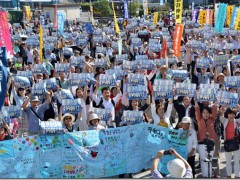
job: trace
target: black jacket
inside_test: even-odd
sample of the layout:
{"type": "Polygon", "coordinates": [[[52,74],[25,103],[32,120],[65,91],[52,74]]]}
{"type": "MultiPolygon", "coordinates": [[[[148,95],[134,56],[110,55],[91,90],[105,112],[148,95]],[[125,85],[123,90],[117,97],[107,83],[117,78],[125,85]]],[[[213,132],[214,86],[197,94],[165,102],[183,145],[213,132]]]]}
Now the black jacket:
{"type": "MultiPolygon", "coordinates": [[[[176,110],[178,114],[178,123],[175,128],[176,129],[178,129],[178,127],[177,127],[180,122],[182,121],[183,117],[187,116],[186,115],[186,109],[188,108],[183,107],[185,106],[181,104],[177,101],[179,100],[174,100],[174,107],[176,110]]],[[[195,123],[195,110],[194,106],[191,106],[189,110],[189,117],[191,117],[194,121],[195,123]]],[[[197,130],[196,127],[195,125],[195,129],[197,130]]]]}

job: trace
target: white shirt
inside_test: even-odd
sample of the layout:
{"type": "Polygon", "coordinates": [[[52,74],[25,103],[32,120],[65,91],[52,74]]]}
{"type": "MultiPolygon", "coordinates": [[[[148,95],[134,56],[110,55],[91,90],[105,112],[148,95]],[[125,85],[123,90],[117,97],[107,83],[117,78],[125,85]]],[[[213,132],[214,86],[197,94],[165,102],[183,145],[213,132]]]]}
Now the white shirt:
{"type": "MultiPolygon", "coordinates": [[[[108,100],[108,101],[103,98],[102,97],[103,101],[102,105],[103,105],[105,109],[110,109],[111,115],[112,113],[112,118],[110,119],[115,120],[115,109],[111,101],[111,99],[108,100]]],[[[97,106],[100,102],[101,98],[97,97],[97,95],[93,93],[92,95],[92,99],[96,102],[97,106]]],[[[116,97],[113,98],[113,100],[115,103],[116,104],[118,102],[122,95],[121,93],[118,93],[116,97]]],[[[106,123],[102,121],[101,120],[99,124],[105,126],[106,126],[106,123]]],[[[109,120],[108,123],[111,127],[113,125],[112,122],[111,124],[109,120]]]]}
{"type": "MultiPolygon", "coordinates": [[[[171,113],[173,105],[174,104],[168,104],[167,110],[164,114],[163,119],[164,117],[164,122],[168,123],[168,128],[172,128],[171,123],[170,125],[170,120],[169,120],[171,113]]],[[[160,123],[160,118],[156,112],[156,108],[155,104],[151,104],[151,111],[154,122],[154,125],[158,125],[159,121],[160,123]]]]}
{"type": "Polygon", "coordinates": [[[192,150],[193,147],[195,150],[193,154],[193,157],[196,153],[196,149],[198,144],[197,138],[197,134],[195,130],[191,128],[190,127],[189,131],[188,146],[187,144],[188,149],[188,153],[190,153],[192,150]]]}

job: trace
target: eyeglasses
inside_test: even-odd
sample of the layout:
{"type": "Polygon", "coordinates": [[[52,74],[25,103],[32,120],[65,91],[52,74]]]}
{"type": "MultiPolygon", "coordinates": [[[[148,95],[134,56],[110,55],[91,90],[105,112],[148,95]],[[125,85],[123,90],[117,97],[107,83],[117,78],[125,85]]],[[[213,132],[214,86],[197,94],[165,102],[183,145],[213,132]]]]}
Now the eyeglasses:
{"type": "Polygon", "coordinates": [[[65,120],[72,120],[72,118],[70,117],[66,117],[65,120]]]}

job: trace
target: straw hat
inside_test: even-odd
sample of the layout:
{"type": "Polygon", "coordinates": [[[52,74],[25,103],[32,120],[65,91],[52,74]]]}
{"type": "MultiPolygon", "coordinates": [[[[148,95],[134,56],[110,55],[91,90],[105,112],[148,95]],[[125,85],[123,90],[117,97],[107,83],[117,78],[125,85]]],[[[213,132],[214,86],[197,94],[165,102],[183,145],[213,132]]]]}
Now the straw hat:
{"type": "Polygon", "coordinates": [[[64,121],[65,117],[71,116],[69,117],[71,117],[73,122],[74,122],[75,118],[75,116],[69,113],[67,113],[63,115],[61,119],[62,123],[64,121]]]}

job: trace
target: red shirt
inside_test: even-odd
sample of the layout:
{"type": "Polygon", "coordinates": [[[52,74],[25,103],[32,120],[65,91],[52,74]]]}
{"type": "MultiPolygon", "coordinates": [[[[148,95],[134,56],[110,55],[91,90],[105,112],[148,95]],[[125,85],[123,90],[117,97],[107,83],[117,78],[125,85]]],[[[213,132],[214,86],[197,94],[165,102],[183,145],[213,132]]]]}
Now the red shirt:
{"type": "Polygon", "coordinates": [[[226,140],[230,140],[234,138],[235,136],[234,122],[231,122],[229,121],[225,129],[226,135],[226,140]]]}

